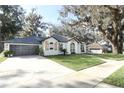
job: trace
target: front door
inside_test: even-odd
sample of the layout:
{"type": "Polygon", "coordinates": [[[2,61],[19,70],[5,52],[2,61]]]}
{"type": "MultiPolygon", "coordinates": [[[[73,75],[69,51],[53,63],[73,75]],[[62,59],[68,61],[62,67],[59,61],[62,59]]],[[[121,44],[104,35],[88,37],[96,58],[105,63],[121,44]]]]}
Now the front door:
{"type": "Polygon", "coordinates": [[[75,54],[75,45],[76,44],[72,43],[70,45],[70,50],[71,54],[75,54]]]}

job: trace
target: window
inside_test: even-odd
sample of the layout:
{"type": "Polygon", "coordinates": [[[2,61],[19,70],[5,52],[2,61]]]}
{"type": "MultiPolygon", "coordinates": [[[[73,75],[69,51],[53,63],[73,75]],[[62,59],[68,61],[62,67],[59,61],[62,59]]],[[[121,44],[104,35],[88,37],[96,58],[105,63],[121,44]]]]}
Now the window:
{"type": "Polygon", "coordinates": [[[53,50],[53,48],[50,48],[50,50],[53,50]]]}
{"type": "Polygon", "coordinates": [[[90,50],[100,50],[100,48],[90,48],[90,50]]]}
{"type": "Polygon", "coordinates": [[[84,44],[81,44],[81,52],[85,52],[84,48],[84,44]]]}
{"type": "Polygon", "coordinates": [[[53,42],[50,42],[50,44],[53,44],[53,42]]]}
{"type": "Polygon", "coordinates": [[[52,42],[49,43],[50,49],[51,50],[53,50],[54,46],[54,43],[52,42]]]}

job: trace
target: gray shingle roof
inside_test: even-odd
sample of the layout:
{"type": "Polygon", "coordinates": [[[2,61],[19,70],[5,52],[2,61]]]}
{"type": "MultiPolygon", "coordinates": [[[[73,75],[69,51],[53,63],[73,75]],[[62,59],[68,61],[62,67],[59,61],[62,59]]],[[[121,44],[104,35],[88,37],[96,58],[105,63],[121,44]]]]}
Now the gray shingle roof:
{"type": "MultiPolygon", "coordinates": [[[[30,36],[29,37],[21,38],[17,38],[10,40],[4,42],[11,43],[20,43],[33,44],[41,44],[43,40],[44,41],[46,39],[50,38],[50,37],[46,37],[48,38],[44,37],[30,36]]],[[[66,42],[70,40],[71,39],[64,36],[55,34],[54,35],[50,36],[54,38],[59,42],[66,42]]]]}
{"type": "Polygon", "coordinates": [[[10,40],[4,42],[11,43],[20,43],[33,44],[41,44],[41,42],[44,38],[33,36],[28,36],[30,37],[21,38],[17,38],[10,40]]]}
{"type": "Polygon", "coordinates": [[[59,41],[60,42],[67,42],[68,40],[68,38],[64,36],[55,34],[50,37],[52,37],[59,41]]]}

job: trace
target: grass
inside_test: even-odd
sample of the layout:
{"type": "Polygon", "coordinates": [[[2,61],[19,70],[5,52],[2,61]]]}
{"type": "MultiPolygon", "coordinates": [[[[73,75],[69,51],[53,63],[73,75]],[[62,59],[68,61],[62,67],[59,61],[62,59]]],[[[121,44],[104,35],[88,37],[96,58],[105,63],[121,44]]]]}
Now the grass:
{"type": "Polygon", "coordinates": [[[124,54],[117,54],[108,53],[104,54],[94,55],[95,56],[106,59],[119,60],[117,61],[121,60],[124,60],[124,54]]]}
{"type": "Polygon", "coordinates": [[[0,63],[6,60],[8,58],[4,57],[0,57],[0,63]]]}
{"type": "Polygon", "coordinates": [[[121,68],[115,72],[103,81],[103,82],[113,85],[120,87],[123,87],[124,89],[124,67],[121,68]]]}
{"type": "Polygon", "coordinates": [[[56,61],[56,62],[61,64],[72,69],[73,69],[77,71],[87,68],[97,65],[101,64],[104,62],[102,61],[97,57],[89,55],[84,55],[86,54],[82,55],[64,55],[66,56],[62,55],[54,56],[49,56],[48,58],[54,61],[56,61]]]}

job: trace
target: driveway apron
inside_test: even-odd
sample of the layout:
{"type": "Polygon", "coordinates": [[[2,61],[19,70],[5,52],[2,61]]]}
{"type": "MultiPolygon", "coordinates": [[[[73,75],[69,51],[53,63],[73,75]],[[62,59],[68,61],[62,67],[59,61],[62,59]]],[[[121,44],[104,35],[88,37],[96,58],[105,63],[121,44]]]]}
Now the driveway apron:
{"type": "Polygon", "coordinates": [[[74,72],[76,72],[59,64],[43,57],[39,56],[19,56],[21,57],[16,57],[8,58],[4,63],[3,61],[0,65],[0,87],[29,87],[33,85],[33,87],[48,87],[46,86],[42,86],[38,85],[39,83],[44,84],[48,84],[49,80],[69,74],[74,72]],[[46,83],[43,81],[47,81],[46,83]]]}

